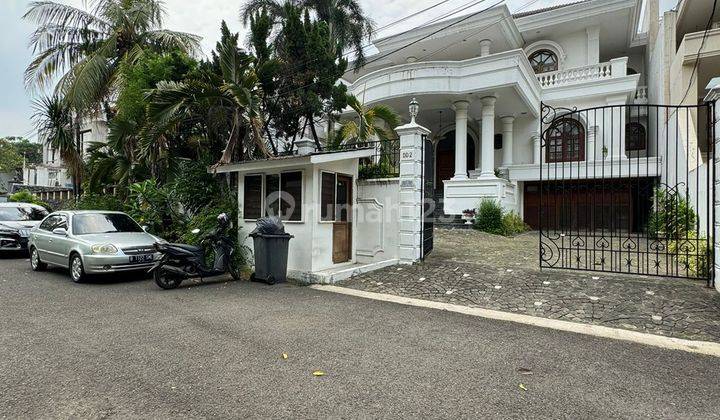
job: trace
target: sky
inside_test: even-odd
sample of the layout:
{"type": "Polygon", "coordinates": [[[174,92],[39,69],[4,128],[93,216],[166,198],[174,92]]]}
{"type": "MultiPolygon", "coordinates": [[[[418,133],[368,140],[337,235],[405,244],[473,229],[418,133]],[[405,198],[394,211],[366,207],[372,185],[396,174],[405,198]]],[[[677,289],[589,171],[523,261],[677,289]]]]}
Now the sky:
{"type": "MultiPolygon", "coordinates": [[[[0,39],[0,137],[11,136],[22,136],[35,139],[35,131],[31,120],[32,112],[32,98],[39,93],[26,91],[23,82],[23,72],[32,57],[32,52],[28,47],[28,39],[34,27],[21,19],[29,4],[30,0],[0,0],[0,26],[3,30],[3,35],[0,39]]],[[[203,52],[208,55],[219,38],[220,21],[225,20],[232,31],[246,33],[239,19],[239,9],[246,0],[165,0],[167,13],[164,23],[165,28],[193,33],[202,36],[203,52]]],[[[361,4],[378,28],[424,9],[441,0],[360,0],[361,4]]],[[[427,12],[381,31],[378,35],[383,36],[420,26],[429,20],[446,13],[456,12],[452,17],[480,10],[498,1],[484,0],[478,4],[477,0],[446,0],[443,4],[427,12]],[[461,7],[468,4],[475,4],[475,7],[461,7]]],[[[574,0],[505,0],[512,12],[532,10],[557,4],[568,3],[574,0]]],[[[56,0],[63,3],[81,7],[89,0],[56,0]]]]}

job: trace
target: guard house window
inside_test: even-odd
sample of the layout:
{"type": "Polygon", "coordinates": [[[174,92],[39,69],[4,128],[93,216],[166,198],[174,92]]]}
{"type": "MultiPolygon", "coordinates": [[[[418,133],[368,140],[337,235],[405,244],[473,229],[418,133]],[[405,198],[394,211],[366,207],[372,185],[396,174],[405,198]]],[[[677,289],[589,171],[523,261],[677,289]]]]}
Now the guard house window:
{"type": "Polygon", "coordinates": [[[536,74],[548,72],[557,71],[558,69],[558,60],[557,55],[553,52],[547,49],[543,49],[535,52],[530,55],[529,58],[530,63],[533,69],[536,74]]]}
{"type": "Polygon", "coordinates": [[[334,222],[348,222],[350,219],[349,211],[351,207],[350,199],[352,191],[352,179],[349,175],[338,174],[330,172],[323,172],[321,179],[321,221],[334,222]]]}
{"type": "Polygon", "coordinates": [[[577,120],[569,118],[564,118],[557,121],[548,129],[547,135],[547,162],[558,162],[581,161],[585,158],[584,154],[585,132],[581,123],[577,120]]]}
{"type": "Polygon", "coordinates": [[[260,175],[246,175],[244,178],[244,219],[259,219],[262,214],[262,183],[263,177],[260,175]]]}
{"type": "Polygon", "coordinates": [[[333,173],[329,173],[323,172],[321,179],[321,221],[334,221],[335,219],[336,181],[336,175],[333,173]]]}
{"type": "Polygon", "coordinates": [[[302,212],[302,172],[288,172],[280,174],[280,184],[281,196],[280,203],[281,217],[283,220],[294,221],[300,221],[302,212]]]}
{"type": "Polygon", "coordinates": [[[626,151],[636,151],[645,150],[646,146],[646,131],[643,125],[639,123],[635,122],[631,122],[626,125],[626,151]]]}

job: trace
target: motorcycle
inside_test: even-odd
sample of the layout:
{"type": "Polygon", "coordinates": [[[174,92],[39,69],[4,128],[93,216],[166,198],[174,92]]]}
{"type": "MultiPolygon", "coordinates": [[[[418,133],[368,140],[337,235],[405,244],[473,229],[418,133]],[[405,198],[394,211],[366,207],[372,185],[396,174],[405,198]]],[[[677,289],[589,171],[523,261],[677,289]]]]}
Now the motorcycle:
{"type": "MultiPolygon", "coordinates": [[[[162,255],[149,271],[153,273],[154,280],[158,286],[164,289],[175,289],[186,279],[197,277],[211,277],[229,273],[235,281],[241,277],[234,261],[233,255],[235,251],[233,241],[227,234],[230,224],[230,218],[223,212],[217,218],[218,224],[217,228],[202,239],[199,247],[185,244],[158,242],[154,244],[154,248],[162,255]],[[211,249],[214,253],[214,262],[211,268],[205,264],[206,252],[211,249]]],[[[201,230],[195,229],[191,233],[198,234],[201,230]]]]}

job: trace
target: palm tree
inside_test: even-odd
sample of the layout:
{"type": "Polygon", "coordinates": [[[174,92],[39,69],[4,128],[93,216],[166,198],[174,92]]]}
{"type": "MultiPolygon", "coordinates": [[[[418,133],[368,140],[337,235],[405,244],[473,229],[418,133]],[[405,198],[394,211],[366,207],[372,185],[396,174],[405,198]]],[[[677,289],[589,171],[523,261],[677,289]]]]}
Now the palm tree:
{"type": "MultiPolygon", "coordinates": [[[[146,138],[159,142],[167,141],[166,133],[174,131],[183,121],[190,119],[204,119],[206,126],[213,126],[207,132],[216,133],[228,139],[218,164],[230,163],[236,154],[235,149],[240,146],[239,155],[241,159],[257,156],[270,156],[262,136],[263,123],[260,112],[260,95],[259,82],[253,66],[254,59],[238,48],[238,34],[231,34],[223,20],[221,41],[217,43],[215,56],[222,77],[216,77],[214,74],[183,82],[161,82],[147,94],[149,120],[153,122],[153,129],[146,134],[146,138]]],[[[147,150],[152,150],[151,144],[147,150]]]]}
{"type": "Polygon", "coordinates": [[[32,118],[37,126],[39,136],[43,138],[45,144],[58,151],[61,158],[67,167],[73,182],[73,187],[75,195],[79,194],[80,181],[82,174],[82,159],[79,146],[76,141],[77,123],[76,114],[60,96],[56,95],[40,97],[33,102],[34,113],[32,118]]]}
{"type": "Polygon", "coordinates": [[[343,143],[348,144],[367,142],[374,138],[384,142],[396,138],[394,130],[400,123],[400,116],[389,107],[384,105],[376,105],[369,108],[365,106],[353,95],[347,95],[347,101],[348,105],[355,113],[355,117],[342,122],[341,126],[336,135],[335,143],[338,145],[343,143]]]}
{"type": "Polygon", "coordinates": [[[319,20],[325,22],[329,29],[329,37],[333,41],[330,45],[338,45],[343,49],[351,50],[355,56],[355,69],[357,70],[365,64],[365,58],[363,50],[365,39],[372,37],[374,24],[363,12],[358,0],[293,0],[289,1],[273,0],[249,0],[241,9],[242,22],[247,25],[248,22],[255,13],[264,10],[272,17],[277,25],[284,19],[286,11],[283,4],[287,2],[313,12],[319,20]]]}
{"type": "Polygon", "coordinates": [[[59,76],[56,92],[60,93],[75,109],[83,111],[96,107],[115,93],[119,84],[119,70],[122,64],[131,64],[145,51],[150,50],[160,52],[180,50],[191,54],[199,50],[199,36],[162,29],[162,19],[165,12],[162,0],[95,0],[91,12],[49,0],[31,2],[23,18],[36,24],[37,28],[31,36],[30,43],[35,57],[25,70],[25,82],[28,87],[45,87],[59,76]]]}

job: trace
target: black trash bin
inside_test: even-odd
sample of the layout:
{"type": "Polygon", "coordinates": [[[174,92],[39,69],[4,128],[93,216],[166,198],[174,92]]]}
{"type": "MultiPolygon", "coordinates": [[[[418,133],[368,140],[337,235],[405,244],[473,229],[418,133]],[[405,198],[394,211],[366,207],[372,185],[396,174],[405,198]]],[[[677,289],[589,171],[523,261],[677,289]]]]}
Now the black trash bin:
{"type": "Polygon", "coordinates": [[[257,220],[257,228],[248,236],[253,237],[255,267],[255,271],[251,276],[251,281],[260,281],[269,284],[273,284],[287,281],[287,265],[289,241],[293,236],[285,232],[284,227],[279,218],[275,217],[270,217],[257,220]]]}

